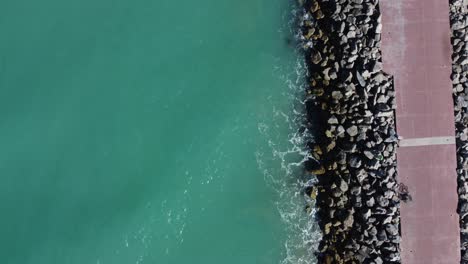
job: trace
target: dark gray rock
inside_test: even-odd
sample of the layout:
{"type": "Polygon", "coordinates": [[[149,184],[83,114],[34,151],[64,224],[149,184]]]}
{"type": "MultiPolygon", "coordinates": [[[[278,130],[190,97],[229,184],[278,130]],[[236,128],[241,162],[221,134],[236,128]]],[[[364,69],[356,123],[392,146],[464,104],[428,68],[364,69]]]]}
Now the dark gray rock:
{"type": "Polygon", "coordinates": [[[378,204],[382,207],[384,207],[388,206],[389,202],[390,201],[383,196],[378,196],[376,199],[378,204]]]}
{"type": "Polygon", "coordinates": [[[382,259],[379,257],[378,257],[374,260],[375,264],[383,264],[384,263],[382,259]]]}
{"type": "Polygon", "coordinates": [[[343,193],[347,191],[348,191],[348,184],[345,182],[347,181],[341,180],[340,185],[339,189],[340,187],[340,189],[343,193]]]}
{"type": "Polygon", "coordinates": [[[358,158],[360,157],[354,156],[352,156],[349,161],[349,166],[353,168],[357,168],[361,167],[362,161],[358,158]]]}
{"type": "Polygon", "coordinates": [[[386,232],[391,235],[395,236],[399,234],[399,230],[398,229],[395,225],[391,224],[387,224],[385,227],[386,232]]]}
{"type": "Polygon", "coordinates": [[[361,194],[361,187],[359,186],[356,186],[352,187],[350,191],[351,195],[356,196],[361,194]]]}
{"type": "Polygon", "coordinates": [[[360,85],[360,86],[365,87],[366,85],[366,83],[364,79],[360,73],[358,72],[356,72],[356,77],[360,85]]]}
{"type": "Polygon", "coordinates": [[[347,133],[352,137],[356,136],[358,133],[358,127],[354,125],[352,126],[347,129],[346,130],[347,133]]]}
{"type": "Polygon", "coordinates": [[[387,231],[381,230],[379,231],[378,232],[377,237],[379,241],[386,242],[388,239],[386,232],[387,231]]]}
{"type": "Polygon", "coordinates": [[[372,207],[376,204],[375,203],[374,197],[370,197],[366,202],[367,207],[371,208],[372,207]]]}

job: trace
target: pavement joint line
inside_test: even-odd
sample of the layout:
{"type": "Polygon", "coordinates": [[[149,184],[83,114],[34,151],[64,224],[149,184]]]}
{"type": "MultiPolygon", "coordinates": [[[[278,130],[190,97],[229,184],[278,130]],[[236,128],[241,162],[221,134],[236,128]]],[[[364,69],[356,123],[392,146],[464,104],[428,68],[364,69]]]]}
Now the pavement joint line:
{"type": "Polygon", "coordinates": [[[399,146],[402,147],[424,146],[437,145],[448,145],[455,144],[455,137],[453,136],[446,136],[444,137],[433,137],[415,138],[401,139],[400,142],[399,146]]]}

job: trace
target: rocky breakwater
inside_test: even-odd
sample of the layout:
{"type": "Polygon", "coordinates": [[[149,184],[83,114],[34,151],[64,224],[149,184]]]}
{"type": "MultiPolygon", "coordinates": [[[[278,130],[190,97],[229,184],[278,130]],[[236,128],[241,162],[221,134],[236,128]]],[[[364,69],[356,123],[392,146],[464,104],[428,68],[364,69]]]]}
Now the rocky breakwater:
{"type": "Polygon", "coordinates": [[[467,43],[468,39],[468,1],[458,0],[449,0],[450,8],[451,42],[453,47],[452,62],[452,76],[455,122],[457,157],[458,190],[459,198],[458,212],[460,216],[461,242],[461,254],[462,258],[461,263],[468,263],[468,47],[467,43]]]}
{"type": "Polygon", "coordinates": [[[380,48],[382,28],[378,0],[306,0],[302,2],[303,12],[300,24],[300,36],[308,67],[310,84],[306,90],[307,129],[313,131],[314,141],[308,143],[311,152],[305,166],[308,173],[316,175],[318,182],[314,185],[306,188],[305,193],[316,201],[318,209],[317,216],[323,235],[317,254],[319,263],[400,263],[400,227],[399,210],[400,202],[397,192],[398,185],[396,179],[396,149],[399,141],[395,128],[395,95],[392,78],[383,72],[380,48]]]}

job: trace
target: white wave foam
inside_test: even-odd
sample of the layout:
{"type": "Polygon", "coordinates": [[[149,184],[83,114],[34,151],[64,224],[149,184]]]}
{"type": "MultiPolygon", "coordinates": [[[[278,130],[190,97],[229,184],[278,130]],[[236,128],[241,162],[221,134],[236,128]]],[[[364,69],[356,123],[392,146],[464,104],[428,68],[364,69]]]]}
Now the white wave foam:
{"type": "MultiPolygon", "coordinates": [[[[286,88],[282,95],[290,101],[290,109],[278,109],[272,105],[272,115],[273,125],[268,126],[264,123],[259,124],[258,129],[268,143],[268,149],[260,150],[256,153],[257,163],[264,175],[266,183],[278,193],[277,207],[285,226],[285,230],[288,234],[285,243],[285,255],[280,264],[309,264],[316,263],[315,251],[321,238],[321,233],[317,223],[314,219],[316,211],[314,201],[308,198],[308,203],[311,207],[311,211],[305,212],[306,200],[302,191],[306,186],[315,183],[315,179],[306,180],[303,176],[303,165],[310,155],[305,143],[313,138],[309,131],[299,132],[299,128],[305,121],[305,106],[303,95],[306,87],[305,76],[307,76],[307,69],[302,54],[297,53],[297,59],[293,65],[277,65],[274,70],[274,74],[284,82],[286,88]],[[284,138],[284,132],[280,128],[287,127],[287,139],[284,138]],[[280,164],[278,169],[270,164],[280,164]]],[[[279,32],[289,32],[289,35],[297,35],[295,21],[301,10],[295,9],[283,17],[287,21],[285,28],[280,29],[279,32]]]]}
{"type": "MultiPolygon", "coordinates": [[[[258,129],[268,144],[268,148],[258,150],[256,156],[258,167],[263,173],[266,183],[279,194],[276,203],[287,233],[287,237],[284,243],[285,251],[281,264],[308,264],[317,263],[315,252],[321,237],[321,233],[317,222],[313,219],[316,212],[314,200],[308,199],[308,203],[311,208],[307,213],[305,209],[307,199],[302,191],[305,187],[315,183],[315,179],[305,180],[303,176],[303,165],[310,155],[305,143],[313,138],[309,131],[299,132],[299,128],[305,121],[305,109],[303,96],[306,83],[304,78],[307,74],[307,69],[302,54],[297,53],[297,61],[292,65],[277,65],[274,69],[274,75],[279,77],[284,83],[286,88],[282,95],[288,99],[290,103],[289,109],[279,109],[272,103],[272,109],[271,116],[264,117],[266,121],[258,124],[258,129]],[[287,139],[284,137],[285,133],[284,128],[286,128],[287,139]]],[[[290,34],[294,35],[294,18],[286,22],[290,34]]],[[[299,11],[293,10],[293,18],[299,11]]],[[[279,31],[284,32],[285,28],[279,31]]]]}

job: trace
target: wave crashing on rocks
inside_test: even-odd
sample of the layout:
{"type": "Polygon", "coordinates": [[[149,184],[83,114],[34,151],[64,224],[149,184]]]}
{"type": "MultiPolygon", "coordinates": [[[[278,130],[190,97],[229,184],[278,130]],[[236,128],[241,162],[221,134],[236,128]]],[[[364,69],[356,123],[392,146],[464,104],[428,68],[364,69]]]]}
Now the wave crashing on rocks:
{"type": "Polygon", "coordinates": [[[398,191],[396,164],[396,150],[398,146],[398,136],[396,132],[394,110],[396,106],[392,77],[382,71],[382,63],[380,47],[382,26],[378,0],[303,0],[300,24],[300,38],[308,69],[305,106],[306,114],[304,129],[311,131],[315,139],[305,142],[310,154],[304,166],[311,179],[316,179],[315,183],[305,188],[306,195],[316,202],[319,225],[323,236],[316,253],[318,263],[400,263],[400,198],[398,191]]]}

